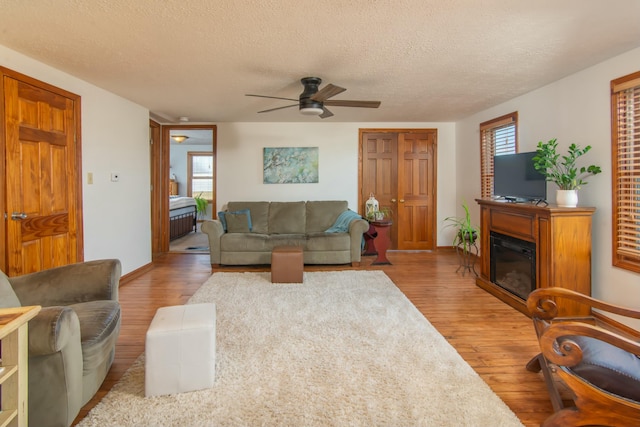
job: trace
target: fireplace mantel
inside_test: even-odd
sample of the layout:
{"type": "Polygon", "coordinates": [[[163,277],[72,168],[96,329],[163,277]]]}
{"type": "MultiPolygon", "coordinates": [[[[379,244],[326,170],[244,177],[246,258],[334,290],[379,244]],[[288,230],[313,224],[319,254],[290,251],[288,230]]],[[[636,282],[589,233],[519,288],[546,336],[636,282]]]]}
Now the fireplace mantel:
{"type": "MultiPolygon", "coordinates": [[[[481,246],[480,273],[476,280],[477,285],[527,315],[526,301],[490,281],[490,235],[492,231],[526,241],[533,242],[536,246],[536,289],[555,286],[574,290],[586,295],[591,294],[591,222],[595,207],[560,208],[554,205],[542,206],[531,203],[515,203],[490,199],[475,199],[481,209],[481,227],[480,240],[481,246]]],[[[560,301],[559,305],[560,315],[576,315],[580,316],[589,314],[588,309],[570,301],[560,301]]]]}

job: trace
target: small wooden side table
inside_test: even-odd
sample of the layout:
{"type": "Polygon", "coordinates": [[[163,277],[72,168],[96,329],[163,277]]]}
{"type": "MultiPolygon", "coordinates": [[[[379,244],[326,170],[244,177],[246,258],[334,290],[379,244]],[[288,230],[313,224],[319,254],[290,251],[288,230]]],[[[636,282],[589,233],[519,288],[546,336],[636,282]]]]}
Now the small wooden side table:
{"type": "Polygon", "coordinates": [[[381,220],[379,221],[372,221],[371,223],[374,227],[377,233],[377,237],[373,239],[372,243],[377,253],[377,258],[373,261],[372,265],[388,265],[392,263],[386,258],[386,253],[391,244],[390,237],[390,228],[392,224],[392,220],[381,220]]]}
{"type": "Polygon", "coordinates": [[[28,426],[28,321],[32,318],[41,310],[41,306],[26,306],[22,307],[0,309],[0,339],[2,351],[2,358],[0,364],[0,399],[2,406],[0,413],[0,425],[20,426],[28,426]]]}

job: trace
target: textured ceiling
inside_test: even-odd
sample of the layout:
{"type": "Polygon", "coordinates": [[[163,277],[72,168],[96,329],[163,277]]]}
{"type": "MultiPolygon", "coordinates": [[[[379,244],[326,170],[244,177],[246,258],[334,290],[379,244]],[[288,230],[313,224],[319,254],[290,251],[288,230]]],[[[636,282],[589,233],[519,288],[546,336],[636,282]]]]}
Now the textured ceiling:
{"type": "Polygon", "coordinates": [[[640,0],[483,0],[162,0],[1,0],[0,5],[0,44],[145,106],[162,122],[175,122],[184,115],[192,122],[285,121],[322,121],[317,117],[302,116],[295,107],[257,115],[257,111],[291,104],[287,101],[245,97],[246,92],[296,99],[302,90],[299,78],[311,75],[348,89],[333,99],[379,100],[383,103],[379,109],[332,107],[333,116],[323,122],[454,121],[537,88],[640,45],[640,0]]]}

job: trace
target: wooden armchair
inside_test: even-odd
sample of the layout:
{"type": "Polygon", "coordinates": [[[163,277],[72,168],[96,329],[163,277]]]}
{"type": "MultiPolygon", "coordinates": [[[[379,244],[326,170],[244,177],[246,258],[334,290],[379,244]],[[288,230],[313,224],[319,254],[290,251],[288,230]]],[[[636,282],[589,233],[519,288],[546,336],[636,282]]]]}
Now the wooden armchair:
{"type": "Polygon", "coordinates": [[[565,298],[584,304],[603,312],[640,320],[640,310],[632,310],[603,302],[568,289],[554,288],[543,288],[532,292],[527,301],[528,309],[532,316],[542,352],[528,363],[527,369],[533,372],[542,371],[548,388],[555,413],[543,422],[542,427],[599,425],[614,426],[640,426],[640,343],[619,331],[599,326],[595,318],[558,317],[557,305],[554,300],[565,298]],[[575,406],[565,407],[553,377],[554,371],[571,392],[575,406]]]}

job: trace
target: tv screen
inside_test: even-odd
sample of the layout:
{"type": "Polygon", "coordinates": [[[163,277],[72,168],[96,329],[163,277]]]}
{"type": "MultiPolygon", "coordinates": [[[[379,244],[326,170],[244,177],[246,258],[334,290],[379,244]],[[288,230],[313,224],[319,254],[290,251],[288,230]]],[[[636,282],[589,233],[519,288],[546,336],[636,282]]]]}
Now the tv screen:
{"type": "Polygon", "coordinates": [[[545,176],[535,169],[532,160],[537,152],[527,152],[514,154],[494,156],[494,195],[508,200],[517,201],[542,201],[546,200],[546,183],[545,176]]]}

